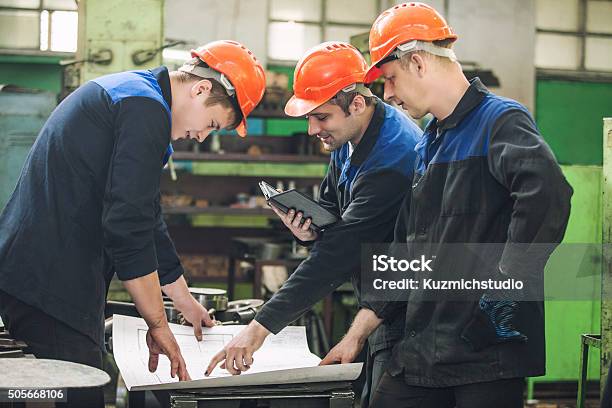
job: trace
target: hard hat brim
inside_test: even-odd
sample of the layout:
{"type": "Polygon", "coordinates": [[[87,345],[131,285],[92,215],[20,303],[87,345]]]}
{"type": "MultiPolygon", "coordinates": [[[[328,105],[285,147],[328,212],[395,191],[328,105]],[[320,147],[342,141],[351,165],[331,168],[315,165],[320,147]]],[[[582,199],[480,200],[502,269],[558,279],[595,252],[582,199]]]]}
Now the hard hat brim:
{"type": "Polygon", "coordinates": [[[327,101],[321,101],[323,102],[302,99],[297,97],[294,94],[288,101],[285,106],[284,110],[286,115],[293,117],[301,117],[306,115],[327,101]]]}
{"type": "Polygon", "coordinates": [[[246,119],[243,119],[240,123],[235,129],[239,136],[242,137],[246,137],[247,135],[247,126],[246,119]]]}

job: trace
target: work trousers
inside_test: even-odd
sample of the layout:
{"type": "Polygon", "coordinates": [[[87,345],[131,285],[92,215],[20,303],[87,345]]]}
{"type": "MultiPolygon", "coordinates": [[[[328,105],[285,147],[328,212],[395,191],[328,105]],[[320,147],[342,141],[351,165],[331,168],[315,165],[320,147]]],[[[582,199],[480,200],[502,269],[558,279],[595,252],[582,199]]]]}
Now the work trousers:
{"type": "Polygon", "coordinates": [[[437,388],[413,386],[406,384],[402,376],[393,377],[386,372],[377,386],[370,408],[493,408],[523,408],[523,392],[525,383],[524,378],[507,379],[442,388],[437,388]]]}
{"type": "MultiPolygon", "coordinates": [[[[58,320],[31,306],[22,302],[14,297],[0,291],[0,315],[12,338],[23,341],[29,346],[25,351],[40,359],[54,359],[78,363],[101,369],[103,356],[101,348],[90,338],[58,320]]],[[[104,396],[102,386],[93,388],[67,389],[67,403],[57,403],[55,407],[84,407],[93,408],[104,407],[104,396]]]]}
{"type": "Polygon", "coordinates": [[[391,348],[378,351],[370,355],[369,349],[366,363],[366,377],[361,397],[361,408],[368,408],[373,398],[376,389],[386,369],[386,365],[392,354],[392,348],[391,348]]]}

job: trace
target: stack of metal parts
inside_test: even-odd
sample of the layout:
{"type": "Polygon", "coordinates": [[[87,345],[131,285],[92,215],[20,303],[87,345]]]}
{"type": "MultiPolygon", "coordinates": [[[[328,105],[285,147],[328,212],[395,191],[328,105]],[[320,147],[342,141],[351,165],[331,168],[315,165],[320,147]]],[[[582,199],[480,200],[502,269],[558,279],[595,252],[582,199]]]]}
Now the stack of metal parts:
{"type": "MultiPolygon", "coordinates": [[[[251,322],[265,301],[258,299],[246,299],[233,301],[229,302],[226,290],[211,288],[189,288],[190,292],[195,299],[206,308],[211,316],[221,325],[245,325],[251,322]]],[[[171,301],[165,301],[165,308],[168,321],[172,323],[182,324],[186,323],[177,309],[175,309],[171,301]]]]}
{"type": "MultiPolygon", "coordinates": [[[[189,288],[190,292],[195,299],[206,308],[211,316],[221,325],[245,325],[251,322],[265,301],[259,299],[247,299],[232,301],[228,301],[227,293],[225,290],[213,288],[189,288]]],[[[107,305],[105,313],[106,321],[105,333],[107,349],[112,353],[112,342],[111,338],[112,330],[112,315],[117,314],[140,317],[134,303],[129,302],[111,301],[107,301],[107,305]]],[[[180,313],[174,306],[172,301],[168,298],[164,298],[164,305],[168,322],[178,324],[187,324],[180,313]]]]}
{"type": "Polygon", "coordinates": [[[253,320],[257,312],[261,307],[263,305],[264,301],[260,299],[243,299],[229,302],[226,310],[215,313],[215,319],[225,325],[230,324],[247,324],[253,320]]]}

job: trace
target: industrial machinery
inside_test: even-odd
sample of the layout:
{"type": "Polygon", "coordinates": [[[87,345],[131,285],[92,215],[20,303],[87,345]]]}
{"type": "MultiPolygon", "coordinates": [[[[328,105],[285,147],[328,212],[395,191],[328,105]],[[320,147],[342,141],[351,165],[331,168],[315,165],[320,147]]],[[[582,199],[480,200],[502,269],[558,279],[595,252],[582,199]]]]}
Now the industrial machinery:
{"type": "Polygon", "coordinates": [[[601,295],[601,334],[586,333],[581,335],[580,364],[580,374],[578,386],[577,407],[581,408],[585,407],[588,375],[589,348],[600,349],[600,394],[604,395],[604,389],[609,380],[612,357],[612,248],[612,195],[612,180],[609,176],[612,172],[612,118],[603,118],[603,141],[602,214],[603,226],[602,230],[601,295]]]}
{"type": "Polygon", "coordinates": [[[0,84],[0,137],[0,212],[6,204],[15,186],[28,152],[47,118],[56,105],[56,97],[52,93],[26,89],[0,84]]]}
{"type": "Polygon", "coordinates": [[[163,36],[163,20],[164,0],[140,0],[127,2],[119,0],[79,0],[78,5],[78,39],[75,60],[64,61],[65,68],[63,77],[62,98],[66,96],[80,85],[94,78],[107,74],[129,70],[153,68],[162,64],[163,36]]]}

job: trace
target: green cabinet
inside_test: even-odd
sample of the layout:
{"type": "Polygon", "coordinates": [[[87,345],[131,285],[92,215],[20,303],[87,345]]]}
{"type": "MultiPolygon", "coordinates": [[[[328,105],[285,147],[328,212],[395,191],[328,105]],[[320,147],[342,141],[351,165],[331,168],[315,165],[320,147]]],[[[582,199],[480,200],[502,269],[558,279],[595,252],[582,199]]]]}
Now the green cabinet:
{"type": "Polygon", "coordinates": [[[26,157],[38,133],[56,104],[56,95],[48,92],[23,91],[15,92],[7,91],[6,87],[0,94],[0,209],[4,207],[14,188],[26,157]]]}
{"type": "MultiPolygon", "coordinates": [[[[546,335],[547,371],[545,376],[529,379],[532,387],[534,382],[554,381],[577,381],[579,373],[580,351],[580,335],[584,333],[600,333],[600,304],[599,300],[556,300],[545,303],[546,322],[546,335]]],[[[586,244],[601,243],[602,230],[601,205],[602,168],[598,166],[562,166],[563,172],[574,190],[570,219],[563,243],[586,244]]],[[[599,350],[590,348],[588,379],[599,380],[599,350]]],[[[593,276],[593,295],[595,299],[601,289],[599,276],[593,276]]],[[[548,266],[545,272],[547,281],[559,275],[548,266]]]]}

